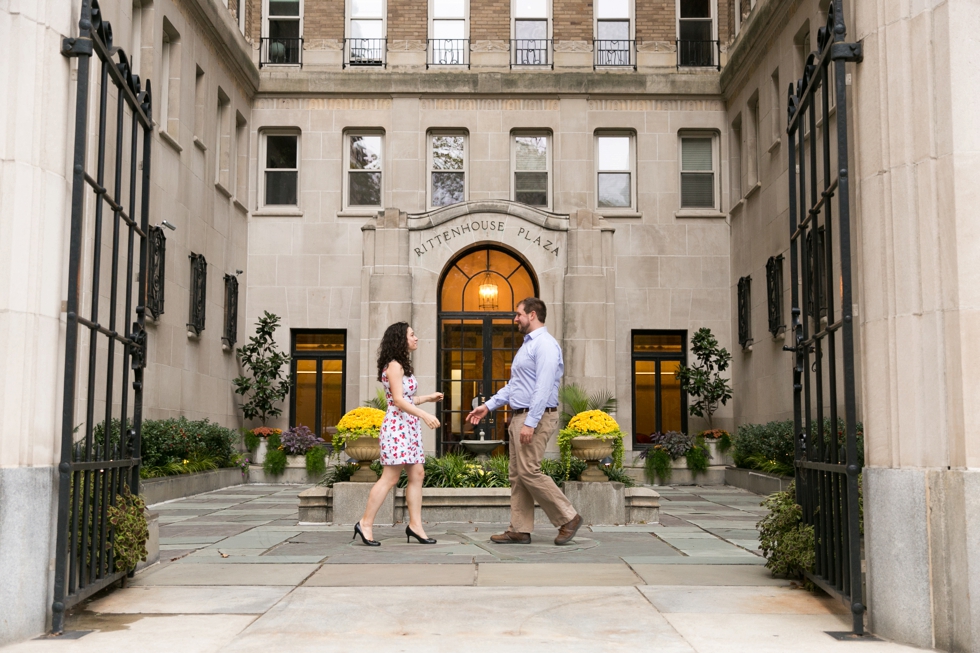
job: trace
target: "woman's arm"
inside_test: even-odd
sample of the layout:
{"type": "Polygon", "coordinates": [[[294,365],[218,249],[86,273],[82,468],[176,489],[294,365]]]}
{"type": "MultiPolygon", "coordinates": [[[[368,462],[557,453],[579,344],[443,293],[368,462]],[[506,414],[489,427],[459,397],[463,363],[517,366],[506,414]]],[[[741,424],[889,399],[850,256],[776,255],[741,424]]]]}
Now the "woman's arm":
{"type": "Polygon", "coordinates": [[[402,387],[402,382],[404,375],[404,371],[401,365],[396,361],[391,361],[387,368],[387,373],[393,405],[404,412],[422,419],[430,428],[437,428],[439,425],[439,420],[434,416],[418,408],[410,401],[404,397],[402,387]]]}

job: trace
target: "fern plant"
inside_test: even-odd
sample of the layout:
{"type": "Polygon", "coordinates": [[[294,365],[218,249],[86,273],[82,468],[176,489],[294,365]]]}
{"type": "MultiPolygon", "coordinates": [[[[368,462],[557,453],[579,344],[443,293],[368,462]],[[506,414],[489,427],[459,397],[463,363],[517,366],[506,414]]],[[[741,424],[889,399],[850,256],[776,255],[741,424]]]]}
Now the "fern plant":
{"type": "Polygon", "coordinates": [[[559,401],[562,406],[562,412],[560,416],[561,427],[564,428],[573,417],[580,413],[592,410],[600,410],[606,413],[615,413],[617,405],[617,399],[608,390],[599,390],[590,394],[583,388],[576,384],[572,383],[563,385],[559,390],[559,401]]]}

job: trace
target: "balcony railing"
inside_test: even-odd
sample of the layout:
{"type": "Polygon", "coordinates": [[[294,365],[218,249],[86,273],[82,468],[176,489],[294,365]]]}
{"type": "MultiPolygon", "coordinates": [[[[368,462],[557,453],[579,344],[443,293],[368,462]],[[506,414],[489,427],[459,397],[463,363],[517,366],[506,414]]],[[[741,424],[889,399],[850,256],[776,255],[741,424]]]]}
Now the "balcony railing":
{"type": "Polygon", "coordinates": [[[427,67],[434,66],[464,66],[469,67],[470,61],[470,39],[428,39],[427,67]]]}
{"type": "Polygon", "coordinates": [[[387,38],[346,38],[345,42],[344,67],[363,67],[367,66],[384,67],[386,62],[387,38]]]}
{"type": "Polygon", "coordinates": [[[510,43],[511,55],[511,67],[553,67],[553,41],[549,39],[512,39],[510,43]]]}
{"type": "Polygon", "coordinates": [[[720,70],[720,40],[676,40],[677,62],[677,67],[714,67],[720,70]]]}
{"type": "Polygon", "coordinates": [[[283,65],[302,66],[303,37],[261,37],[260,42],[260,67],[271,65],[283,65]]]}
{"type": "Polygon", "coordinates": [[[636,70],[636,40],[593,40],[594,68],[615,67],[631,67],[636,70]]]}

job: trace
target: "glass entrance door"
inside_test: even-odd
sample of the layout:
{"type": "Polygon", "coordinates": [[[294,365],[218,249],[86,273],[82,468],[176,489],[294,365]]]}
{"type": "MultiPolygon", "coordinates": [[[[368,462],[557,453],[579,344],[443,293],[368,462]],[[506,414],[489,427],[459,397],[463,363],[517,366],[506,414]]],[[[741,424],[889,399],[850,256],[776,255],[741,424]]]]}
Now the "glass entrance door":
{"type": "MultiPolygon", "coordinates": [[[[460,439],[480,439],[481,430],[485,439],[499,439],[504,446],[507,441],[506,425],[509,421],[511,407],[505,406],[491,414],[476,427],[465,422],[465,416],[476,405],[485,401],[503,387],[509,380],[512,360],[523,339],[510,316],[488,315],[480,316],[468,315],[460,318],[442,317],[440,328],[440,389],[445,395],[442,405],[440,437],[440,452],[455,450],[460,439]]],[[[507,451],[505,447],[495,452],[500,453],[507,451]]]]}
{"type": "Polygon", "coordinates": [[[517,303],[528,297],[537,296],[537,284],[528,266],[514,254],[498,246],[484,245],[462,253],[448,266],[440,281],[437,387],[445,396],[439,408],[442,425],[437,434],[439,453],[458,450],[460,440],[481,438],[498,440],[502,443],[495,453],[506,453],[506,428],[510,415],[510,406],[502,407],[475,427],[465,422],[465,418],[475,405],[483,402],[502,388],[509,380],[512,360],[524,340],[513,321],[517,303]]]}

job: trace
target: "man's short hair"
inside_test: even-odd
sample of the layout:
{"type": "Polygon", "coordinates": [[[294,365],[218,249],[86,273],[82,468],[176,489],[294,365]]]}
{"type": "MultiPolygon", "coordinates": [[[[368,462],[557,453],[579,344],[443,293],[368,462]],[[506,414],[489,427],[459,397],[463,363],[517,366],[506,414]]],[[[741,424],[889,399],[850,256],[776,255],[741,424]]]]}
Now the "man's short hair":
{"type": "Polygon", "coordinates": [[[523,305],[525,313],[529,314],[533,311],[536,315],[538,320],[543,324],[546,322],[547,309],[545,304],[541,299],[534,297],[528,297],[518,303],[518,306],[523,305]]]}

